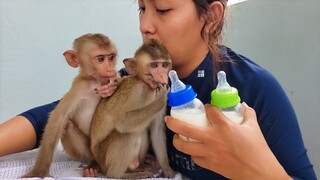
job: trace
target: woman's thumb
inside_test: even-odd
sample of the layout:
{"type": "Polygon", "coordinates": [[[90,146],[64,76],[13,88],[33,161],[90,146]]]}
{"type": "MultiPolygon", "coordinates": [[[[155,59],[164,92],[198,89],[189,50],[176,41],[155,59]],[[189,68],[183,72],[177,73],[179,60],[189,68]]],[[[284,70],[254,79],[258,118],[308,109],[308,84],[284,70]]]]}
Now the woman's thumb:
{"type": "Polygon", "coordinates": [[[243,111],[243,124],[252,122],[254,122],[252,121],[257,122],[257,119],[256,114],[253,108],[249,107],[245,102],[242,103],[243,111]]]}

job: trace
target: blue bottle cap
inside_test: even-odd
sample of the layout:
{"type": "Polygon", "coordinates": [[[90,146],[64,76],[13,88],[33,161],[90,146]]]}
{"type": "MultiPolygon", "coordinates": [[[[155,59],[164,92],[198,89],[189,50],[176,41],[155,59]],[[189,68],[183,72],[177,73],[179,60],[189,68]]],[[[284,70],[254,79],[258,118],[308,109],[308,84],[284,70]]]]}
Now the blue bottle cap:
{"type": "Polygon", "coordinates": [[[168,94],[169,106],[173,107],[182,105],[192,101],[197,95],[194,91],[192,87],[190,85],[186,85],[182,82],[180,80],[176,72],[177,71],[171,70],[169,72],[169,77],[171,81],[171,89],[169,93],[168,94]]]}
{"type": "Polygon", "coordinates": [[[168,94],[169,106],[173,107],[182,105],[187,103],[190,102],[195,99],[197,95],[194,91],[192,87],[190,85],[186,85],[186,88],[183,90],[175,92],[169,92],[168,94]]]}

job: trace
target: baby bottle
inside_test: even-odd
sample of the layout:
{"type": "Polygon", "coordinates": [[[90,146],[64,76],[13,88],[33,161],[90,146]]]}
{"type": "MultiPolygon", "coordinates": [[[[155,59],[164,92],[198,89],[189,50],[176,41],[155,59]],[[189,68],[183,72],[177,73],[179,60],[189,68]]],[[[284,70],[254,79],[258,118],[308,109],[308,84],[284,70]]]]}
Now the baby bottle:
{"type": "MultiPolygon", "coordinates": [[[[208,123],[207,119],[204,106],[202,102],[197,98],[196,99],[197,94],[195,93],[193,89],[190,85],[186,85],[182,82],[179,79],[176,72],[172,69],[169,73],[169,77],[171,81],[171,89],[169,93],[168,94],[169,106],[171,106],[171,110],[170,112],[171,116],[182,121],[184,121],[191,124],[199,126],[209,126],[209,121],[208,123]]],[[[183,140],[188,141],[195,141],[195,140],[179,135],[183,140]]]]}
{"type": "Polygon", "coordinates": [[[240,97],[239,97],[237,89],[229,85],[226,78],[226,73],[223,71],[219,71],[217,75],[218,81],[218,83],[216,89],[211,92],[211,104],[221,109],[221,110],[226,117],[231,121],[238,124],[241,124],[243,120],[243,113],[242,106],[240,103],[240,97]]]}

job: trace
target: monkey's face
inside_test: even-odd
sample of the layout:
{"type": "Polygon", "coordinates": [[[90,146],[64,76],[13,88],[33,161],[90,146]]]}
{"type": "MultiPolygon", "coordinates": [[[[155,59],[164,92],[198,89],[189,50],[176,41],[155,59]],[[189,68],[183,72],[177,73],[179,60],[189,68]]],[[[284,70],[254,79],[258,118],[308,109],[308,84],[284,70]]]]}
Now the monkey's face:
{"type": "Polygon", "coordinates": [[[106,84],[110,81],[110,78],[115,76],[116,55],[116,51],[111,47],[102,48],[93,43],[88,43],[83,50],[83,51],[80,56],[81,57],[80,62],[82,61],[85,63],[87,62],[93,65],[89,66],[83,66],[87,68],[86,73],[87,71],[88,75],[99,80],[101,83],[106,84]]]}
{"type": "Polygon", "coordinates": [[[168,72],[170,71],[171,67],[171,61],[169,60],[161,59],[153,60],[147,55],[142,55],[137,59],[139,59],[137,63],[138,63],[137,68],[138,77],[148,84],[152,89],[156,89],[158,87],[162,85],[167,85],[168,83],[168,72]]]}

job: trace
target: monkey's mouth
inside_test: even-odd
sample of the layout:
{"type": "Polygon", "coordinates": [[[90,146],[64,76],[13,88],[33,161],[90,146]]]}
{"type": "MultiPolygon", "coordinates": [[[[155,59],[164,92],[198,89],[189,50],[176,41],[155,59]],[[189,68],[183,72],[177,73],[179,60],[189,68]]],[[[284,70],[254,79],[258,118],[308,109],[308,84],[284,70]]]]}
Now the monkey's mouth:
{"type": "Polygon", "coordinates": [[[169,85],[164,83],[157,83],[157,86],[155,88],[157,92],[162,88],[166,88],[168,90],[169,89],[169,85]]]}
{"type": "Polygon", "coordinates": [[[168,84],[164,83],[156,82],[157,81],[152,81],[151,87],[154,89],[164,87],[168,87],[168,84]]]}
{"type": "Polygon", "coordinates": [[[100,81],[102,85],[106,85],[110,83],[110,77],[101,77],[101,81],[100,81]]]}

